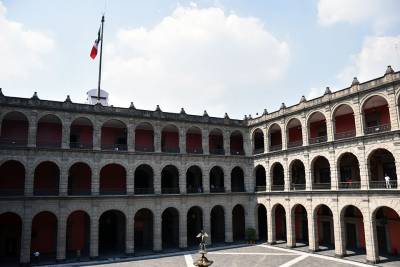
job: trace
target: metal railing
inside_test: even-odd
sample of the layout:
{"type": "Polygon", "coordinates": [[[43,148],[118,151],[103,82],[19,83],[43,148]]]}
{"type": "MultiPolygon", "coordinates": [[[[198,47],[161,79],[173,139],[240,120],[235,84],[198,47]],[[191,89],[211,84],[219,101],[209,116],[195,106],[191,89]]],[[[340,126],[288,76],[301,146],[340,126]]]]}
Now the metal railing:
{"type": "Polygon", "coordinates": [[[271,185],[271,191],[284,191],[284,185],[271,185]]]}
{"type": "Polygon", "coordinates": [[[154,152],[154,146],[152,145],[147,145],[135,144],[135,151],[144,152],[154,152]]]}
{"type": "Polygon", "coordinates": [[[0,146],[3,147],[26,147],[27,145],[27,139],[12,138],[8,138],[2,137],[0,139],[0,146]]]}
{"type": "Polygon", "coordinates": [[[70,142],[70,148],[73,149],[93,149],[93,145],[92,143],[88,143],[74,142],[70,142]]]}
{"type": "Polygon", "coordinates": [[[361,183],[358,181],[354,182],[339,182],[338,185],[339,189],[360,189],[361,183]]]}
{"type": "Polygon", "coordinates": [[[102,150],[106,150],[119,151],[127,151],[127,145],[125,144],[102,144],[101,147],[102,150]]]}
{"type": "Polygon", "coordinates": [[[22,188],[0,188],[0,196],[19,196],[24,195],[24,189],[22,188]]]}
{"type": "Polygon", "coordinates": [[[179,187],[172,187],[168,188],[164,187],[162,188],[161,189],[161,193],[164,194],[179,194],[180,192],[179,187]]]}
{"type": "Polygon", "coordinates": [[[196,147],[198,148],[186,148],[186,152],[190,154],[203,154],[203,149],[200,147],[196,147]]]}
{"type": "Polygon", "coordinates": [[[243,155],[245,154],[243,149],[231,149],[230,152],[231,155],[243,155]]]}
{"type": "Polygon", "coordinates": [[[306,188],[306,184],[291,184],[290,186],[290,190],[293,191],[298,191],[305,190],[306,188]]]}
{"type": "Polygon", "coordinates": [[[68,195],[91,195],[91,189],[89,188],[69,188],[68,191],[68,195]]]}
{"type": "Polygon", "coordinates": [[[134,194],[143,195],[150,194],[154,194],[154,188],[150,187],[146,188],[134,188],[134,194]]]}
{"type": "Polygon", "coordinates": [[[55,188],[40,188],[34,189],[33,195],[36,196],[57,196],[59,193],[58,186],[55,188]]]}
{"type": "Polygon", "coordinates": [[[282,150],[282,144],[277,144],[279,145],[271,145],[270,147],[270,151],[275,151],[282,150]]]}
{"type": "Polygon", "coordinates": [[[303,145],[303,141],[301,140],[298,140],[294,141],[289,141],[288,144],[288,148],[298,147],[303,145]]]}
{"type": "Polygon", "coordinates": [[[223,187],[210,187],[210,192],[213,193],[223,193],[225,192],[225,188],[223,187]]]}
{"type": "Polygon", "coordinates": [[[103,188],[105,189],[100,189],[100,195],[126,195],[126,188],[103,188]]]}
{"type": "Polygon", "coordinates": [[[202,187],[197,187],[199,188],[193,187],[189,187],[187,188],[186,189],[187,193],[191,194],[198,193],[202,193],[204,192],[202,187]]]}
{"type": "Polygon", "coordinates": [[[397,189],[398,184],[397,181],[398,180],[390,180],[387,184],[386,181],[370,181],[369,184],[370,189],[397,189]]]}
{"type": "Polygon", "coordinates": [[[371,127],[366,127],[364,131],[365,134],[369,134],[383,132],[390,131],[391,129],[391,124],[381,124],[383,125],[379,125],[371,127]]]}
{"type": "Polygon", "coordinates": [[[222,148],[210,148],[209,150],[210,154],[219,155],[223,155],[225,154],[225,150],[222,148]]]}
{"type": "Polygon", "coordinates": [[[319,136],[321,137],[309,138],[309,143],[312,144],[322,143],[327,142],[327,136],[319,136]]]}
{"type": "Polygon", "coordinates": [[[162,152],[167,153],[176,153],[176,154],[180,153],[180,148],[178,147],[162,147],[162,152]]]}
{"type": "Polygon", "coordinates": [[[256,148],[253,150],[253,154],[260,154],[264,153],[264,148],[256,148]]]}
{"type": "Polygon", "coordinates": [[[264,186],[255,186],[255,192],[265,192],[266,190],[266,185],[262,185],[264,186]]]}
{"type": "Polygon", "coordinates": [[[61,141],[55,140],[37,140],[36,145],[37,147],[42,148],[61,148],[61,141]]]}
{"type": "Polygon", "coordinates": [[[352,130],[343,132],[335,133],[334,138],[335,136],[335,140],[337,140],[349,138],[356,136],[356,132],[355,130],[352,130]]]}
{"type": "Polygon", "coordinates": [[[312,189],[315,190],[330,190],[331,188],[331,183],[313,183],[312,185],[312,189]]]}
{"type": "Polygon", "coordinates": [[[245,192],[245,190],[244,186],[233,186],[235,187],[231,187],[231,192],[245,192]]]}

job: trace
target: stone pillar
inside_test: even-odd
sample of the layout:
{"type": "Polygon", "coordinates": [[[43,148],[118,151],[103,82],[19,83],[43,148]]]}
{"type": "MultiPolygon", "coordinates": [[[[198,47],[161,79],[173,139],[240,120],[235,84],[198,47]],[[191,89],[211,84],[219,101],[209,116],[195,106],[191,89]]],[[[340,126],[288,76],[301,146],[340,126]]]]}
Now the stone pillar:
{"type": "Polygon", "coordinates": [[[186,129],[184,127],[180,127],[179,130],[179,145],[180,153],[182,154],[186,154],[186,129]]]}
{"type": "Polygon", "coordinates": [[[135,150],[135,127],[134,123],[132,119],[130,119],[128,124],[127,127],[127,148],[129,152],[134,152],[135,150]]]}
{"type": "Polygon", "coordinates": [[[30,161],[27,165],[26,178],[25,176],[24,187],[25,187],[24,192],[25,190],[24,195],[27,196],[31,196],[33,195],[34,187],[34,169],[35,167],[32,162],[33,162],[33,159],[30,159],[30,161]]]}
{"type": "Polygon", "coordinates": [[[229,166],[229,168],[224,167],[223,169],[224,175],[224,182],[225,192],[231,192],[231,166],[229,166]]]}
{"type": "Polygon", "coordinates": [[[331,190],[338,190],[339,186],[338,172],[336,164],[335,155],[335,151],[334,149],[330,149],[329,152],[329,159],[331,174],[331,190]]]}
{"type": "Polygon", "coordinates": [[[223,133],[223,141],[224,145],[225,155],[229,155],[231,154],[230,151],[230,132],[229,130],[225,130],[223,133]]]}
{"type": "Polygon", "coordinates": [[[181,194],[185,194],[187,193],[186,182],[186,166],[184,165],[179,167],[179,189],[181,194]]]}
{"type": "Polygon", "coordinates": [[[287,238],[287,247],[292,248],[296,246],[295,226],[295,220],[294,211],[292,214],[291,209],[291,208],[288,204],[285,208],[287,212],[286,217],[287,238]]]}
{"type": "Polygon", "coordinates": [[[130,195],[134,195],[134,171],[131,167],[130,169],[130,164],[128,165],[127,176],[127,181],[126,179],[127,185],[127,194],[130,195]]]}
{"type": "Polygon", "coordinates": [[[282,121],[279,125],[281,129],[282,146],[282,150],[286,150],[287,148],[287,139],[288,141],[287,134],[285,124],[285,123],[282,119],[282,121]]]}
{"type": "Polygon", "coordinates": [[[202,132],[202,144],[203,154],[205,155],[209,155],[209,130],[207,129],[203,129],[202,132]]]}
{"type": "Polygon", "coordinates": [[[243,144],[244,152],[246,156],[251,156],[252,154],[252,147],[251,137],[250,139],[251,134],[250,132],[246,130],[245,135],[243,137],[243,144]]]}
{"type": "Polygon", "coordinates": [[[256,224],[256,216],[255,212],[256,210],[253,205],[253,202],[250,202],[252,203],[248,206],[247,211],[245,209],[245,228],[252,228],[256,230],[257,233],[256,224]]]}
{"type": "Polygon", "coordinates": [[[126,236],[125,253],[128,255],[133,255],[134,251],[134,214],[133,210],[129,209],[127,213],[126,228],[126,236]]]}
{"type": "Polygon", "coordinates": [[[377,234],[375,230],[376,228],[375,222],[373,218],[372,219],[372,214],[368,211],[364,216],[363,220],[364,224],[366,252],[366,259],[368,263],[377,263],[379,260],[379,255],[377,234]]]}
{"type": "Polygon", "coordinates": [[[202,170],[202,176],[203,192],[206,193],[210,193],[210,185],[209,172],[210,172],[209,168],[205,167],[202,170]]]}
{"type": "Polygon", "coordinates": [[[183,212],[181,209],[179,216],[179,248],[187,248],[187,214],[186,209],[185,207],[181,207],[183,208],[183,212]]]}
{"type": "Polygon", "coordinates": [[[267,160],[266,159],[265,164],[264,168],[265,166],[266,180],[266,191],[269,192],[271,191],[272,179],[270,170],[269,161],[267,160]]]}
{"type": "Polygon", "coordinates": [[[208,238],[206,240],[206,244],[209,245],[211,244],[211,224],[210,211],[209,207],[204,207],[203,214],[203,230],[208,234],[208,238]]]}
{"type": "Polygon", "coordinates": [[[309,250],[310,252],[314,252],[318,250],[319,248],[318,241],[317,224],[317,220],[313,213],[313,212],[312,208],[308,208],[310,209],[307,209],[307,216],[308,230],[309,250]]]}
{"type": "Polygon", "coordinates": [[[93,126],[93,149],[96,150],[101,150],[101,123],[99,122],[95,122],[95,124],[93,126]]]}
{"type": "Polygon", "coordinates": [[[355,131],[356,136],[362,136],[363,134],[363,122],[362,115],[358,109],[360,109],[359,108],[358,104],[355,110],[354,111],[354,115],[353,113],[355,125],[355,131]]]}
{"type": "Polygon", "coordinates": [[[225,241],[226,243],[230,243],[233,242],[232,224],[232,209],[230,206],[226,206],[225,209],[225,241]]]}
{"type": "Polygon", "coordinates": [[[306,115],[302,115],[301,121],[302,127],[302,136],[303,146],[307,146],[309,145],[308,138],[308,127],[307,122],[305,116],[306,115]]]}
{"type": "Polygon", "coordinates": [[[62,122],[62,142],[61,147],[64,149],[69,149],[70,147],[70,131],[71,123],[69,118],[63,118],[66,120],[62,122]]]}
{"type": "Polygon", "coordinates": [[[21,241],[20,258],[20,262],[25,265],[29,263],[30,261],[31,256],[30,252],[31,244],[31,233],[32,219],[32,215],[31,208],[26,206],[25,205],[24,212],[22,223],[21,241]]]}
{"type": "Polygon", "coordinates": [[[28,139],[28,147],[36,147],[36,143],[37,127],[37,114],[36,112],[32,112],[31,116],[29,119],[28,139]]]}
{"type": "Polygon", "coordinates": [[[96,163],[94,167],[93,165],[91,181],[91,194],[94,196],[99,195],[100,190],[100,170],[97,164],[96,163]]]}
{"type": "Polygon", "coordinates": [[[369,176],[368,163],[366,158],[365,157],[365,148],[363,145],[361,151],[359,146],[360,153],[357,155],[356,155],[359,162],[360,178],[360,189],[363,190],[367,190],[369,187],[369,176]]]}
{"type": "Polygon", "coordinates": [[[264,153],[269,152],[269,145],[270,143],[269,138],[268,131],[266,126],[265,125],[262,129],[264,136],[264,153]]]}
{"type": "Polygon", "coordinates": [[[396,104],[396,98],[395,91],[394,87],[389,87],[391,88],[387,89],[388,95],[388,105],[390,117],[391,129],[392,131],[400,129],[399,128],[399,123],[397,113],[397,109],[399,108],[396,104]]]}
{"type": "Polygon", "coordinates": [[[342,257],[345,255],[345,251],[344,236],[343,234],[344,230],[343,228],[344,226],[340,218],[339,214],[336,213],[338,212],[333,212],[334,235],[335,243],[335,256],[338,257],[342,257]]]}
{"type": "Polygon", "coordinates": [[[284,178],[284,190],[286,191],[290,191],[291,179],[289,174],[288,159],[289,158],[285,157],[283,158],[284,178]]]}
{"type": "Polygon", "coordinates": [[[65,260],[66,256],[66,232],[67,216],[66,212],[64,208],[60,208],[60,212],[58,217],[57,226],[57,252],[56,259],[57,261],[61,261],[65,260]]]}
{"type": "Polygon", "coordinates": [[[245,191],[248,192],[254,192],[255,186],[255,178],[253,174],[253,172],[252,165],[248,166],[246,166],[243,171],[244,171],[244,177],[245,191]]]}
{"type": "Polygon", "coordinates": [[[154,144],[155,152],[160,153],[161,153],[161,129],[160,125],[156,124],[154,128],[154,144]]]}
{"type": "Polygon", "coordinates": [[[329,142],[334,140],[333,127],[333,123],[331,119],[331,111],[329,107],[326,107],[326,111],[324,113],[325,118],[326,118],[327,136],[327,141],[329,142]]]}
{"type": "Polygon", "coordinates": [[[267,223],[268,239],[268,243],[270,244],[274,244],[276,243],[276,239],[275,222],[275,217],[274,210],[271,209],[267,211],[267,223]]]}
{"type": "Polygon", "coordinates": [[[305,167],[305,174],[306,186],[306,190],[312,190],[312,184],[313,180],[312,175],[311,165],[309,161],[309,154],[305,154],[305,159],[304,163],[305,167]]]}
{"type": "Polygon", "coordinates": [[[97,213],[97,207],[94,207],[93,209],[94,211],[91,217],[90,227],[91,225],[90,234],[90,258],[96,258],[98,257],[98,253],[99,229],[99,217],[97,213]]]}
{"type": "Polygon", "coordinates": [[[153,229],[154,233],[153,244],[153,250],[156,251],[161,251],[162,249],[162,215],[161,210],[159,206],[158,205],[155,209],[154,224],[153,229]]]}
{"type": "Polygon", "coordinates": [[[161,194],[161,170],[160,166],[156,166],[153,171],[154,171],[154,176],[153,180],[154,184],[154,190],[155,194],[161,194]]]}
{"type": "Polygon", "coordinates": [[[60,168],[60,172],[59,189],[59,195],[62,196],[67,196],[68,194],[68,175],[69,171],[68,167],[64,162],[60,168]]]}

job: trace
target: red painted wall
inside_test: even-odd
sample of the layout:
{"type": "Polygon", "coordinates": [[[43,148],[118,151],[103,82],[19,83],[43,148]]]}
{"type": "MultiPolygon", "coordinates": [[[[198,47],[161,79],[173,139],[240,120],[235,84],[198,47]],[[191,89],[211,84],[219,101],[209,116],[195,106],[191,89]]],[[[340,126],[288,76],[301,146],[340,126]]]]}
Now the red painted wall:
{"type": "Polygon", "coordinates": [[[391,209],[387,211],[386,215],[388,219],[388,227],[389,237],[391,245],[391,253],[393,253],[400,254],[400,238],[397,237],[400,237],[400,224],[399,217],[396,212],[391,209]]]}
{"type": "Polygon", "coordinates": [[[201,149],[202,147],[202,136],[201,134],[189,133],[187,134],[186,135],[186,148],[188,151],[192,151],[195,149],[201,149]]]}
{"type": "Polygon", "coordinates": [[[223,136],[221,135],[209,135],[209,149],[222,149],[223,147],[223,136]]]}
{"type": "Polygon", "coordinates": [[[2,124],[1,135],[2,138],[5,138],[13,140],[23,140],[27,143],[28,135],[28,131],[29,125],[27,121],[4,120],[2,124]]]}
{"type": "Polygon", "coordinates": [[[56,164],[55,164],[51,162],[43,162],[37,166],[35,170],[34,185],[34,190],[43,191],[47,191],[49,190],[58,192],[58,189],[60,172],[56,164]]]}
{"type": "Polygon", "coordinates": [[[276,209],[275,212],[275,234],[277,239],[281,237],[282,237],[281,234],[283,232],[284,228],[284,218],[283,214],[280,210],[276,209]]]}
{"type": "Polygon", "coordinates": [[[56,143],[61,145],[62,137],[62,125],[57,123],[38,123],[37,132],[37,144],[39,144],[43,142],[46,143],[50,142],[52,143],[56,143]]]}
{"type": "Polygon", "coordinates": [[[296,126],[296,127],[289,128],[288,133],[289,138],[289,142],[301,141],[302,139],[302,131],[301,127],[296,126]]]}
{"type": "Polygon", "coordinates": [[[68,243],[67,241],[68,246],[67,249],[71,251],[82,250],[85,246],[86,242],[85,237],[87,237],[88,233],[86,233],[86,218],[87,220],[86,214],[82,211],[77,211],[70,215],[68,219],[67,232],[67,237],[68,243]]]}
{"type": "Polygon", "coordinates": [[[123,191],[127,190],[126,189],[126,173],[125,169],[121,166],[116,164],[111,164],[102,168],[101,172],[100,173],[100,191],[106,191],[109,189],[113,190],[117,189],[123,191]]]}
{"type": "MultiPolygon", "coordinates": [[[[74,177],[73,183],[72,184],[74,189],[86,189],[90,192],[91,184],[91,171],[90,167],[85,164],[81,163],[78,163],[73,165],[70,169],[69,173],[69,177],[74,177]]],[[[73,181],[69,181],[71,185],[71,183],[73,181]]]]}
{"type": "Polygon", "coordinates": [[[25,193],[24,192],[25,170],[22,164],[16,161],[8,161],[6,162],[0,166],[0,190],[4,189],[7,190],[15,190],[20,191],[21,194],[25,193]]]}
{"type": "Polygon", "coordinates": [[[41,253],[56,253],[57,228],[57,221],[56,217],[52,214],[48,212],[42,212],[35,216],[32,223],[31,252],[39,251],[41,253]]]}
{"type": "Polygon", "coordinates": [[[388,106],[386,105],[387,106],[382,106],[374,108],[364,110],[364,116],[367,116],[376,112],[380,113],[379,114],[380,124],[390,124],[390,118],[388,106]]]}
{"type": "Polygon", "coordinates": [[[79,137],[81,145],[82,144],[92,145],[93,143],[93,130],[92,126],[72,126],[71,129],[71,133],[77,134],[79,137]]]}
{"type": "Polygon", "coordinates": [[[163,139],[162,146],[164,148],[171,148],[176,149],[174,148],[179,148],[179,136],[178,132],[162,132],[162,141],[163,139]]]}
{"type": "Polygon", "coordinates": [[[326,129],[326,120],[322,120],[320,121],[315,122],[311,123],[310,124],[310,138],[314,138],[318,137],[318,129],[320,129],[323,125],[326,129]]]}
{"type": "Polygon", "coordinates": [[[141,147],[146,147],[153,148],[154,138],[154,132],[151,130],[145,130],[137,129],[135,132],[135,144],[141,147]]]}
{"type": "Polygon", "coordinates": [[[274,132],[270,134],[271,141],[270,145],[273,146],[282,144],[282,138],[281,131],[276,131],[278,132],[274,132]]]}
{"type": "Polygon", "coordinates": [[[335,117],[335,132],[338,133],[346,132],[355,130],[355,125],[354,114],[352,113],[348,114],[347,114],[335,117]]]}
{"type": "Polygon", "coordinates": [[[230,148],[231,150],[242,151],[243,149],[243,137],[240,135],[235,135],[230,137],[230,148]]]}
{"type": "Polygon", "coordinates": [[[119,138],[126,137],[126,129],[124,128],[118,128],[106,127],[102,127],[101,138],[101,144],[104,145],[113,145],[117,143],[117,139],[119,138]]]}
{"type": "Polygon", "coordinates": [[[13,213],[9,212],[7,212],[0,215],[0,239],[2,250],[0,253],[0,258],[5,255],[3,253],[5,252],[4,245],[4,240],[6,240],[10,238],[16,242],[16,248],[15,248],[18,254],[17,255],[19,254],[21,242],[22,223],[21,218],[17,215],[13,213]]]}

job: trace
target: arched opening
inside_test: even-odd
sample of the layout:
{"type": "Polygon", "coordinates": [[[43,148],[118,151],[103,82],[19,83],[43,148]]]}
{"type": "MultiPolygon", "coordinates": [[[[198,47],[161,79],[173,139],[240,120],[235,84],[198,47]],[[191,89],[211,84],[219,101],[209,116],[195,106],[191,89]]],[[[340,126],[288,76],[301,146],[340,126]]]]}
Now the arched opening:
{"type": "Polygon", "coordinates": [[[269,129],[269,139],[270,143],[269,150],[272,151],[277,151],[282,149],[282,134],[280,126],[277,124],[273,124],[269,129]]]}
{"type": "Polygon", "coordinates": [[[290,170],[291,186],[291,190],[304,190],[306,189],[305,172],[305,167],[302,161],[297,159],[290,164],[290,170]]]}
{"type": "Polygon", "coordinates": [[[220,155],[224,155],[225,154],[224,147],[223,133],[222,132],[220,129],[213,129],[209,134],[209,150],[210,154],[220,155]]]}
{"type": "Polygon", "coordinates": [[[188,129],[186,133],[186,151],[187,153],[196,154],[201,154],[203,153],[202,144],[202,136],[201,129],[200,129],[197,127],[192,127],[188,129]]]}
{"type": "Polygon", "coordinates": [[[71,125],[70,132],[70,148],[77,149],[92,149],[93,147],[93,127],[91,122],[89,119],[81,117],[74,120],[71,125]]]}
{"type": "Polygon", "coordinates": [[[317,232],[318,236],[317,240],[319,246],[323,246],[327,249],[333,249],[335,244],[334,241],[334,232],[333,215],[330,209],[330,208],[325,205],[320,205],[317,209],[316,213],[317,227],[317,232]]]}
{"type": "Polygon", "coordinates": [[[34,195],[48,196],[53,195],[59,195],[59,187],[60,171],[58,167],[55,163],[48,161],[40,163],[35,169],[34,176],[34,195]]]}
{"type": "Polygon", "coordinates": [[[127,151],[127,129],[126,125],[122,121],[111,119],[106,122],[102,125],[101,134],[101,150],[127,151]]]}
{"type": "Polygon", "coordinates": [[[68,194],[71,195],[90,195],[91,193],[91,175],[92,175],[90,167],[87,164],[79,162],[72,165],[69,170],[68,181],[68,194]]]}
{"type": "Polygon", "coordinates": [[[378,96],[372,96],[365,102],[362,109],[364,122],[364,133],[367,134],[389,131],[391,130],[390,115],[389,110],[388,103],[384,97],[378,96]]]}
{"type": "Polygon", "coordinates": [[[275,233],[276,241],[280,243],[282,242],[286,242],[287,241],[286,216],[286,212],[284,208],[281,204],[279,204],[275,207],[274,211],[275,229],[275,233]]]}
{"type": "Polygon", "coordinates": [[[180,152],[179,143],[179,132],[178,128],[174,125],[168,125],[163,128],[161,136],[161,146],[162,152],[171,153],[178,153],[180,152]]]}
{"type": "Polygon", "coordinates": [[[243,137],[241,132],[239,131],[235,131],[231,133],[230,138],[230,151],[231,155],[244,155],[243,141],[243,137]]]}
{"type": "Polygon", "coordinates": [[[197,206],[190,208],[187,214],[187,242],[189,247],[195,246],[198,245],[199,241],[197,237],[196,237],[200,232],[203,228],[203,216],[201,208],[197,206]]]}
{"type": "Polygon", "coordinates": [[[186,175],[186,185],[187,193],[201,193],[203,192],[202,179],[202,172],[199,166],[192,166],[187,170],[186,175]]]}
{"type": "Polygon", "coordinates": [[[217,166],[214,166],[210,171],[210,192],[212,193],[216,193],[225,192],[224,181],[224,173],[221,167],[217,166]]]}
{"type": "Polygon", "coordinates": [[[67,246],[66,248],[67,252],[66,254],[67,258],[75,258],[79,260],[81,257],[85,257],[89,256],[90,234],[90,217],[86,212],[82,211],[75,211],[68,216],[67,223],[67,227],[66,238],[67,246]]]}
{"type": "Polygon", "coordinates": [[[337,140],[354,137],[356,135],[356,131],[354,114],[353,110],[349,105],[343,104],[344,105],[340,105],[335,111],[334,114],[334,118],[335,140],[337,140]]]}
{"type": "Polygon", "coordinates": [[[359,163],[357,157],[353,154],[348,152],[341,155],[338,162],[339,186],[340,189],[356,189],[360,188],[360,174],[359,163]]]}
{"type": "Polygon", "coordinates": [[[101,169],[100,174],[100,195],[122,195],[126,194],[126,171],[124,167],[118,164],[108,164],[101,169]]]}
{"type": "Polygon", "coordinates": [[[310,116],[308,120],[309,138],[309,144],[321,143],[327,141],[327,130],[326,119],[324,115],[320,112],[315,112],[310,116]]]}
{"type": "Polygon", "coordinates": [[[154,131],[153,126],[149,123],[143,122],[138,125],[135,129],[135,151],[144,152],[154,152],[154,131]]]}
{"type": "Polygon", "coordinates": [[[313,182],[312,189],[314,190],[323,189],[327,190],[331,189],[331,179],[330,164],[328,160],[325,157],[321,156],[317,156],[313,161],[312,166],[313,166],[312,170],[313,182]]]}
{"type": "Polygon", "coordinates": [[[388,258],[392,258],[394,255],[397,259],[400,255],[400,240],[398,237],[400,234],[400,219],[399,215],[396,211],[391,208],[387,207],[381,207],[375,211],[373,215],[374,229],[374,236],[377,241],[377,247],[379,255],[388,258]]]}
{"type": "Polygon", "coordinates": [[[233,241],[244,241],[245,239],[245,211],[242,205],[238,204],[233,208],[232,213],[232,227],[233,237],[233,241]]]}
{"type": "Polygon", "coordinates": [[[363,216],[361,212],[357,207],[352,205],[345,207],[342,211],[342,225],[344,228],[345,245],[347,252],[346,251],[347,256],[351,252],[357,254],[365,254],[365,234],[364,229],[363,216]]]}
{"type": "Polygon", "coordinates": [[[179,213],[177,209],[170,207],[165,210],[162,214],[162,248],[164,249],[175,248],[179,248],[179,213]]]}
{"type": "Polygon", "coordinates": [[[256,129],[253,133],[253,143],[254,145],[253,150],[253,154],[259,154],[264,153],[264,135],[262,130],[260,129],[256,129]]]}
{"type": "Polygon", "coordinates": [[[125,242],[126,220],[125,215],[121,211],[115,210],[109,210],[102,214],[99,220],[99,243],[98,243],[100,255],[108,255],[123,254],[125,251],[125,242]]]}
{"type": "Polygon", "coordinates": [[[167,166],[163,168],[161,175],[161,185],[162,193],[165,194],[179,194],[179,172],[177,168],[175,166],[171,165],[167,165],[167,166]]]}
{"type": "Polygon", "coordinates": [[[135,194],[153,194],[154,192],[154,184],[153,179],[154,175],[152,167],[146,164],[142,164],[136,168],[134,175],[134,190],[135,194]]]}
{"type": "Polygon", "coordinates": [[[57,116],[48,114],[50,115],[46,115],[39,119],[37,126],[36,146],[40,148],[61,148],[62,138],[62,122],[57,116]]]}
{"type": "Polygon", "coordinates": [[[33,252],[40,252],[40,261],[52,260],[56,260],[57,236],[57,219],[55,215],[50,212],[45,211],[38,214],[33,218],[31,232],[31,251],[30,255],[33,255],[33,252]]]}
{"type": "Polygon", "coordinates": [[[29,123],[27,118],[24,114],[19,112],[14,111],[6,114],[3,119],[1,126],[0,145],[6,147],[25,147],[28,142],[28,135],[29,123]]]}
{"type": "Polygon", "coordinates": [[[7,212],[0,215],[0,264],[5,266],[13,264],[18,264],[20,256],[21,244],[22,221],[18,214],[7,212]]]}
{"type": "Polygon", "coordinates": [[[258,192],[266,191],[266,172],[264,167],[260,165],[258,165],[255,170],[256,184],[255,191],[258,192]]]}
{"type": "Polygon", "coordinates": [[[224,243],[225,241],[225,218],[224,209],[222,206],[218,205],[212,208],[211,213],[211,243],[213,244],[224,243]]]}
{"type": "Polygon", "coordinates": [[[284,170],[282,164],[278,163],[280,162],[275,162],[277,163],[274,163],[271,169],[271,173],[272,181],[271,190],[274,191],[283,191],[284,189],[284,170]]]}
{"type": "Polygon", "coordinates": [[[25,171],[25,167],[19,162],[14,160],[10,160],[3,163],[0,167],[0,196],[15,196],[20,195],[18,196],[24,195],[25,171]]]}
{"type": "Polygon", "coordinates": [[[308,245],[308,225],[307,212],[303,205],[299,204],[298,204],[293,208],[294,216],[294,230],[296,246],[298,246],[297,243],[300,243],[300,245],[308,245]]]}
{"type": "Polygon", "coordinates": [[[267,211],[264,205],[260,204],[258,205],[257,206],[257,217],[258,235],[258,240],[263,241],[267,241],[267,211]]]}
{"type": "Polygon", "coordinates": [[[302,146],[303,142],[302,133],[302,126],[300,120],[294,118],[290,120],[287,125],[287,131],[288,145],[287,143],[288,148],[302,146]]]}
{"type": "Polygon", "coordinates": [[[245,192],[244,177],[244,173],[242,169],[240,167],[236,166],[236,167],[232,169],[231,174],[231,191],[234,192],[245,192]]]}
{"type": "Polygon", "coordinates": [[[383,189],[381,188],[389,189],[393,189],[397,188],[397,175],[396,171],[395,160],[392,153],[385,149],[378,149],[374,151],[369,155],[368,165],[369,167],[369,175],[370,179],[369,184],[371,189],[383,189]]]}
{"type": "Polygon", "coordinates": [[[135,252],[147,251],[151,251],[153,248],[153,237],[154,221],[153,214],[150,209],[143,208],[136,212],[134,219],[134,244],[135,252]]]}

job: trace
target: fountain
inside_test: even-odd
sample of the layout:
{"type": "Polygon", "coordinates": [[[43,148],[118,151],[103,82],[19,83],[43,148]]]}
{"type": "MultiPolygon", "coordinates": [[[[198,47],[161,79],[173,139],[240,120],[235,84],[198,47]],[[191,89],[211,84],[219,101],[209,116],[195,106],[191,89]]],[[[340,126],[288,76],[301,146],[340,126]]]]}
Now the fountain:
{"type": "Polygon", "coordinates": [[[193,263],[195,266],[204,267],[209,266],[213,264],[213,261],[208,260],[205,256],[206,253],[207,255],[206,246],[206,239],[208,236],[208,234],[203,230],[195,237],[202,239],[200,240],[199,249],[199,254],[201,254],[201,257],[193,263]]]}

